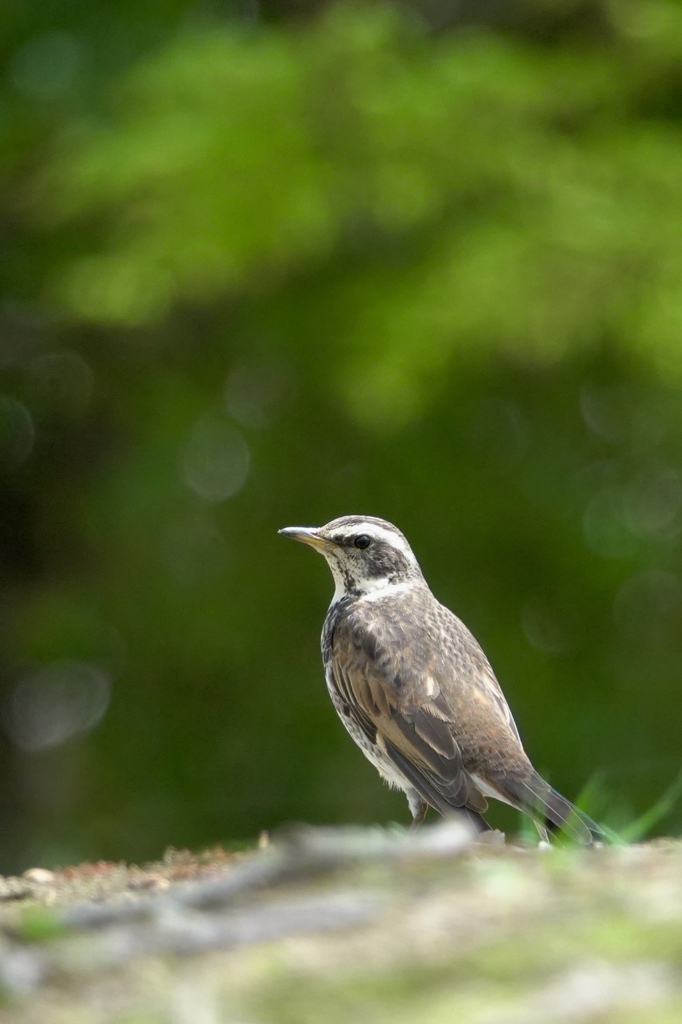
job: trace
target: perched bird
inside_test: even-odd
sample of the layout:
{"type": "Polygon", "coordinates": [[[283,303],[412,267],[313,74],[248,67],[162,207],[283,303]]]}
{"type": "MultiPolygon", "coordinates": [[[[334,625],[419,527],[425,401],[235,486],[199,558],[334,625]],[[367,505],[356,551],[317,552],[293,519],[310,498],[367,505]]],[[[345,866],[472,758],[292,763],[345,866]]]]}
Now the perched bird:
{"type": "Polygon", "coordinates": [[[404,790],[415,826],[422,822],[429,805],[448,818],[465,814],[480,832],[489,827],[483,818],[489,796],[523,810],[533,818],[542,837],[557,826],[583,844],[603,837],[601,829],[542,779],[526,754],[507,702],[483,651],[467,627],[433,596],[405,536],[389,522],[369,516],[343,516],[319,528],[289,527],[278,532],[313,547],[324,556],[330,567],[336,587],[322,632],[322,652],[327,686],[335,707],[347,731],[389,784],[404,790]]]}

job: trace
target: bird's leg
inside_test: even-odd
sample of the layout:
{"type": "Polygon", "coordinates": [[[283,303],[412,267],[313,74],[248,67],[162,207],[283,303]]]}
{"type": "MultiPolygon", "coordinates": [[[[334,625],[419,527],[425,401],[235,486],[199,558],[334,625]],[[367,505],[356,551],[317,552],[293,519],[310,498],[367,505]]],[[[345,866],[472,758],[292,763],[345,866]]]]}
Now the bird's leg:
{"type": "Polygon", "coordinates": [[[534,823],[539,834],[541,844],[542,843],[549,844],[549,834],[548,830],[545,825],[540,823],[539,821],[535,820],[534,823]]]}
{"type": "Polygon", "coordinates": [[[409,805],[413,820],[410,826],[410,830],[416,830],[423,822],[426,816],[429,806],[415,791],[411,791],[407,796],[409,805]]]}

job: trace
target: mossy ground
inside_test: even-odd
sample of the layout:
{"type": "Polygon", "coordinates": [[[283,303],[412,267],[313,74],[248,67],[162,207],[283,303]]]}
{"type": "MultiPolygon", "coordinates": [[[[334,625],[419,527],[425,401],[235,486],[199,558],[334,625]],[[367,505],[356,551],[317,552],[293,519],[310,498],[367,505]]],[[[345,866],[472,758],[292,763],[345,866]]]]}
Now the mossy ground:
{"type": "Polygon", "coordinates": [[[512,846],[476,845],[457,855],[362,858],[312,876],[246,891],[228,906],[174,907],[173,894],[189,878],[220,878],[267,855],[267,851],[231,855],[216,850],[198,859],[177,853],[147,868],[97,865],[7,883],[0,921],[3,927],[0,967],[4,988],[0,1020],[22,1024],[405,1024],[521,1024],[585,1021],[601,1024],[677,1024],[682,1018],[682,842],[660,841],[635,846],[594,849],[523,849],[512,846]],[[144,924],[124,917],[93,928],[66,926],[64,914],[85,900],[98,905],[133,906],[140,898],[149,912],[144,924]],[[223,940],[205,942],[204,925],[231,922],[223,940]],[[268,922],[283,916],[295,924],[272,938],[268,922]],[[172,952],[167,941],[169,916],[174,917],[172,952]]]}

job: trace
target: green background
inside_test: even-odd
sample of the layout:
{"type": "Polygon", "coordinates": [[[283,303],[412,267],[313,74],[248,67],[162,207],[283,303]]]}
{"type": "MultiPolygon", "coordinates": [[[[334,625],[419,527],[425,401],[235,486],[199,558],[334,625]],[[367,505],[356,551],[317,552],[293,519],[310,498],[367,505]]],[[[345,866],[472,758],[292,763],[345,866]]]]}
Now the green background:
{"type": "MultiPolygon", "coordinates": [[[[682,621],[682,3],[581,1],[478,4],[187,3],[98,5],[73,2],[11,5],[3,15],[0,99],[0,569],[1,620],[0,863],[4,870],[90,858],[147,858],[171,846],[242,842],[285,821],[408,821],[403,797],[386,790],[339,726],[325,692],[317,640],[333,584],[322,559],[276,536],[282,525],[318,525],[341,514],[366,513],[393,520],[407,535],[437,596],[468,622],[492,660],[535,764],[572,799],[589,783],[588,810],[616,827],[650,807],[680,771],[682,621]]],[[[679,832],[682,809],[677,807],[657,828],[679,832]]],[[[495,811],[490,820],[515,827],[516,819],[495,811]]]]}

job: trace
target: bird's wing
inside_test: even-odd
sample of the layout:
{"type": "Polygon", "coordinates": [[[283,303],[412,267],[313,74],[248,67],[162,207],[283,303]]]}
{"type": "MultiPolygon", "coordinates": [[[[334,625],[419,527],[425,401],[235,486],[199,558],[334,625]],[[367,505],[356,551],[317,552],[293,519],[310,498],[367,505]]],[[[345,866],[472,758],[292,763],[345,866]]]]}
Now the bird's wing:
{"type": "Polygon", "coordinates": [[[487,802],[475,785],[463,763],[461,750],[455,737],[453,712],[434,677],[409,667],[412,652],[406,648],[401,628],[386,620],[369,624],[348,616],[334,629],[332,667],[333,683],[357,724],[372,741],[376,743],[427,802],[445,814],[455,808],[466,807],[480,813],[486,810],[487,802]]]}
{"type": "Polygon", "coordinates": [[[523,809],[543,825],[558,826],[584,843],[599,835],[599,828],[546,783],[534,769],[526,755],[510,711],[488,661],[473,635],[449,610],[433,602],[420,609],[402,607],[394,602],[369,616],[351,613],[340,620],[333,632],[332,680],[353,718],[427,802],[444,814],[462,806],[481,814],[486,810],[488,795],[523,809]]]}

